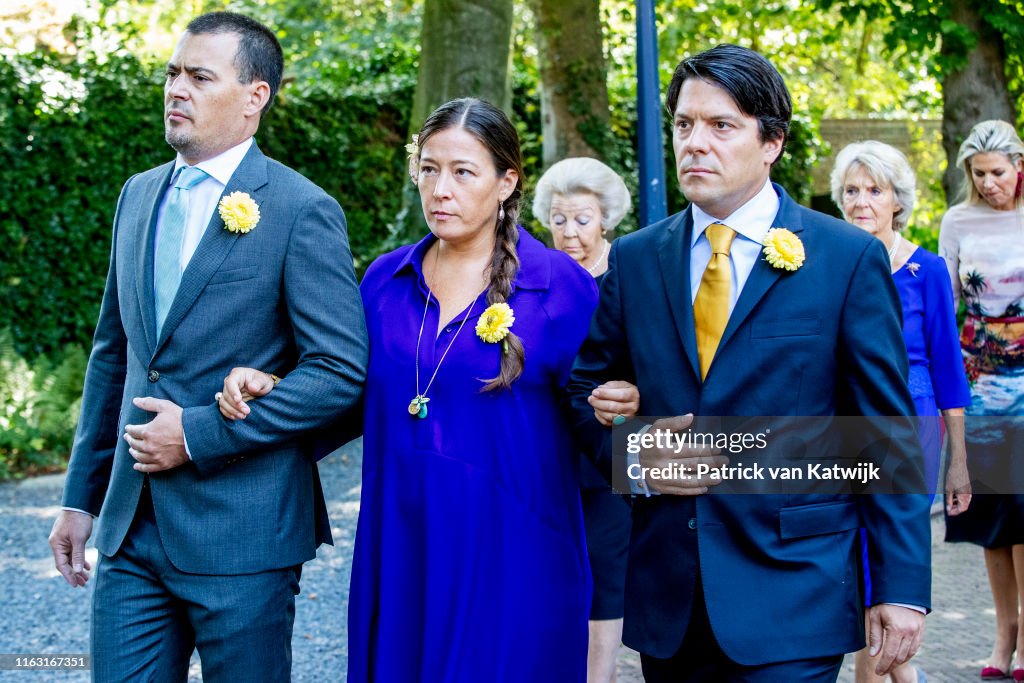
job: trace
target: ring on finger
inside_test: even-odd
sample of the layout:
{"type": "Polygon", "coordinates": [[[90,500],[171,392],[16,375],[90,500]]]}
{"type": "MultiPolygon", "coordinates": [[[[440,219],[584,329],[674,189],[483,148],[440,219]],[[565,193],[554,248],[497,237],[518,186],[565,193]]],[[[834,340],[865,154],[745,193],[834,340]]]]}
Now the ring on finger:
{"type": "Polygon", "coordinates": [[[618,426],[624,424],[626,420],[626,416],[620,413],[615,416],[612,421],[612,425],[618,426]]]}
{"type": "Polygon", "coordinates": [[[223,392],[218,391],[217,393],[216,391],[214,398],[215,398],[215,402],[220,402],[223,396],[223,392]]]}

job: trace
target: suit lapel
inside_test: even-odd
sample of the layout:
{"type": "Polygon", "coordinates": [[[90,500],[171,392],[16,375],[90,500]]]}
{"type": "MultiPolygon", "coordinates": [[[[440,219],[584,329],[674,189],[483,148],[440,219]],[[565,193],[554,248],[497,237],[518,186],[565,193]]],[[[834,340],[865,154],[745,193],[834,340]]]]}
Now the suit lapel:
{"type": "MultiPolygon", "coordinates": [[[[719,351],[724,348],[731,338],[774,284],[788,272],[771,266],[764,258],[759,256],[742,290],[730,317],[719,345],[719,351]]],[[[798,205],[777,185],[773,185],[779,194],[780,206],[771,227],[785,228],[798,235],[803,229],[798,205]]]]}
{"type": "Polygon", "coordinates": [[[175,163],[171,162],[165,165],[162,173],[155,174],[150,186],[142,189],[142,196],[152,198],[137,215],[135,261],[136,285],[147,350],[152,355],[156,341],[155,306],[153,285],[154,276],[155,234],[160,204],[168,188],[175,163]]]}
{"type": "Polygon", "coordinates": [[[690,264],[692,221],[691,209],[687,208],[665,231],[659,241],[659,260],[668,299],[675,325],[691,367],[696,376],[700,377],[699,361],[697,351],[693,310],[691,297],[690,264]]]}
{"type": "MultiPolygon", "coordinates": [[[[159,352],[196,300],[210,279],[226,258],[238,240],[247,237],[227,231],[216,209],[195,251],[184,272],[178,290],[169,310],[160,337],[157,341],[154,355],[159,352]]],[[[258,191],[267,184],[267,161],[254,142],[223,191],[222,197],[237,191],[248,193],[259,205],[263,205],[263,195],[258,191]]]]}

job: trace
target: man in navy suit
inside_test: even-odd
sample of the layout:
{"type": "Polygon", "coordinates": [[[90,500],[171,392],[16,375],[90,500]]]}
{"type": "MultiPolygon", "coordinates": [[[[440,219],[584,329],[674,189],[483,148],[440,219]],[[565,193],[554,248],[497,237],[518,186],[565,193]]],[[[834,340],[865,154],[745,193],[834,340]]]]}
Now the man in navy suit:
{"type": "MultiPolygon", "coordinates": [[[[668,416],[646,426],[684,432],[695,416],[897,416],[913,416],[897,295],[884,248],[870,236],[842,222],[801,207],[768,178],[784,147],[791,116],[791,101],[782,78],[768,60],[745,48],[722,45],[683,61],[676,69],[667,95],[678,179],[690,206],[683,212],[615,241],[594,322],[573,369],[570,392],[577,431],[584,447],[611,476],[613,461],[608,416],[624,397],[594,387],[607,380],[630,380],[639,390],[641,415],[668,416]],[[770,228],[786,228],[804,249],[804,260],[786,254],[774,265],[766,259],[770,228]]],[[[859,527],[867,528],[874,595],[869,613],[870,645],[881,650],[879,674],[910,658],[918,648],[930,597],[930,546],[927,496],[846,495],[720,495],[709,491],[714,479],[636,480],[623,641],[640,652],[646,681],[835,681],[844,653],[860,649],[864,643],[859,527]]],[[[638,454],[641,467],[723,461],[707,451],[647,448],[638,454]]],[[[919,456],[912,429],[889,447],[910,461],[919,456]]]]}
{"type": "Polygon", "coordinates": [[[176,160],[129,178],[121,193],[114,221],[111,260],[86,378],[81,415],[63,494],[63,509],[49,537],[57,568],[71,586],[83,586],[89,577],[83,549],[98,515],[98,563],[92,611],[93,674],[96,681],[186,681],[190,654],[198,647],[205,681],[282,681],[290,678],[292,624],[301,567],[331,535],[312,446],[317,430],[340,418],[360,401],[367,358],[365,325],[342,210],[325,192],[294,171],[262,155],[253,138],[281,83],[283,52],[272,31],[245,16],[222,12],[200,16],[190,23],[167,65],[164,110],[166,140],[177,152],[176,160]],[[229,422],[221,417],[214,396],[232,367],[251,363],[283,377],[273,394],[254,404],[246,421],[229,422]]]}

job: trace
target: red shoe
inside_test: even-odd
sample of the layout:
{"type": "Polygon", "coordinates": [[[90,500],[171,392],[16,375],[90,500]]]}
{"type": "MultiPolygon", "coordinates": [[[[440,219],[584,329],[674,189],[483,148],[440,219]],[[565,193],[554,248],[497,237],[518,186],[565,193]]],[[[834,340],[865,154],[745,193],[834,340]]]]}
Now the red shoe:
{"type": "MultiPolygon", "coordinates": [[[[986,666],[981,670],[980,677],[983,680],[1001,680],[1011,678],[1004,670],[991,666],[986,666]]],[[[1018,670],[1024,676],[1024,670],[1019,669],[1015,671],[1015,674],[1018,670]]],[[[1023,677],[1019,680],[1024,681],[1023,677]]]]}
{"type": "Polygon", "coordinates": [[[1024,668],[1015,668],[1011,673],[1012,679],[1017,683],[1024,682],[1024,668]]]}

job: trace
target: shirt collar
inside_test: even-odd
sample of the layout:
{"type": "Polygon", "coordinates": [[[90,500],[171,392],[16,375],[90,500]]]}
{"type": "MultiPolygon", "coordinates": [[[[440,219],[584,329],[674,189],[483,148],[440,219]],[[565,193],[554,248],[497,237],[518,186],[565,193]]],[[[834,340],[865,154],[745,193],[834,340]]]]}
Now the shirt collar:
{"type": "MultiPolygon", "coordinates": [[[[253,137],[249,137],[241,143],[210,159],[199,163],[195,166],[204,171],[225,187],[234,173],[253,144],[253,137]]],[[[188,165],[179,152],[176,158],[174,167],[169,184],[173,183],[179,169],[188,165]]]]}
{"type": "Polygon", "coordinates": [[[404,268],[410,268],[414,271],[416,275],[422,278],[423,274],[423,260],[427,251],[437,238],[432,233],[428,232],[423,238],[409,249],[399,261],[393,273],[396,277],[404,268]]]}
{"type": "Polygon", "coordinates": [[[695,245],[707,226],[713,223],[720,223],[732,228],[735,232],[752,241],[761,245],[767,232],[772,226],[780,206],[780,199],[770,181],[766,180],[765,184],[758,193],[726,218],[720,220],[709,215],[696,204],[692,204],[693,231],[691,237],[691,247],[695,245]]]}
{"type": "MultiPolygon", "coordinates": [[[[534,289],[543,290],[549,288],[551,275],[551,267],[547,252],[547,247],[520,226],[519,231],[520,237],[517,247],[517,251],[520,261],[520,269],[512,285],[512,289],[534,289]]],[[[396,276],[406,268],[411,268],[420,280],[423,276],[423,259],[430,246],[437,240],[436,236],[429,232],[423,238],[404,254],[396,266],[393,275],[396,276]]]]}

